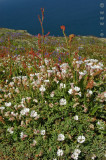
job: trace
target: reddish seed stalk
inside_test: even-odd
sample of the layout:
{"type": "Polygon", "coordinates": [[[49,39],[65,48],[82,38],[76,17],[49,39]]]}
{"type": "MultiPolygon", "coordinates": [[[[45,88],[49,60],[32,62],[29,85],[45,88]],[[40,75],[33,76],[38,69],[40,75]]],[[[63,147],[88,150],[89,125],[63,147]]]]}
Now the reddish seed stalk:
{"type": "Polygon", "coordinates": [[[45,44],[44,46],[44,41],[45,37],[47,37],[50,33],[49,31],[45,36],[44,33],[43,23],[44,17],[44,8],[41,8],[42,18],[42,20],[38,14],[38,18],[41,25],[42,32],[42,37],[43,41],[41,44],[41,36],[39,33],[38,36],[38,46],[40,50],[40,52],[42,53],[43,65],[44,63],[44,54],[46,51],[45,44]]]}

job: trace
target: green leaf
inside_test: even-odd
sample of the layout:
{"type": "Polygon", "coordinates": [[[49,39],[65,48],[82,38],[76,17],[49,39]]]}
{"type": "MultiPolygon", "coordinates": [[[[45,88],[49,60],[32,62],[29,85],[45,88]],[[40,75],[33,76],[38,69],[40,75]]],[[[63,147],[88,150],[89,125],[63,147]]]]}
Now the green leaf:
{"type": "Polygon", "coordinates": [[[13,136],[14,141],[17,141],[17,135],[15,133],[13,136]]]}
{"type": "Polygon", "coordinates": [[[95,106],[92,111],[91,114],[92,115],[94,115],[96,111],[97,111],[99,107],[97,106],[95,106]]]}

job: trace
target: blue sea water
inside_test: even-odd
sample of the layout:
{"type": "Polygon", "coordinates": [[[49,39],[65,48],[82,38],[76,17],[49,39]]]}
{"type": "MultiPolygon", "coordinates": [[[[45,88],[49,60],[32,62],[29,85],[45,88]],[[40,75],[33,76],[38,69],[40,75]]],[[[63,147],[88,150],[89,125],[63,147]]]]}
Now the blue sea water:
{"type": "Polygon", "coordinates": [[[59,36],[63,36],[62,32],[60,28],[61,25],[65,25],[66,29],[66,33],[67,35],[71,34],[80,35],[91,35],[96,36],[101,38],[100,33],[102,33],[105,35],[102,37],[106,37],[106,31],[105,27],[106,21],[105,13],[106,11],[105,6],[102,8],[100,7],[100,3],[104,3],[104,6],[105,4],[105,0],[0,0],[0,28],[4,28],[17,29],[26,30],[31,34],[36,35],[41,32],[41,27],[38,19],[38,15],[41,15],[41,11],[40,8],[44,8],[45,10],[44,16],[45,14],[44,23],[44,28],[45,34],[50,31],[50,35],[59,36]],[[100,11],[104,12],[104,14],[100,15],[100,11]],[[100,20],[100,17],[104,17],[104,20],[100,20]],[[100,25],[100,22],[104,22],[102,24],[104,23],[104,25],[100,25]]]}

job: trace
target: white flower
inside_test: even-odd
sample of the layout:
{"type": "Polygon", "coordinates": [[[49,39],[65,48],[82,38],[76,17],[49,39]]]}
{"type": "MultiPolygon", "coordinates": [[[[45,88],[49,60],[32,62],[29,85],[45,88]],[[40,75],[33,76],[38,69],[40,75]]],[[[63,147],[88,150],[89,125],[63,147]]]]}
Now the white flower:
{"type": "Polygon", "coordinates": [[[78,160],[78,155],[82,152],[78,149],[75,149],[74,152],[71,157],[72,158],[75,160],[78,160]]]}
{"type": "Polygon", "coordinates": [[[35,76],[39,76],[41,74],[39,73],[35,73],[35,76]]]}
{"type": "Polygon", "coordinates": [[[75,115],[74,118],[74,120],[78,120],[78,115],[75,115]]]}
{"type": "Polygon", "coordinates": [[[32,99],[34,100],[32,101],[37,103],[39,101],[36,99],[32,99]]]}
{"type": "Polygon", "coordinates": [[[21,138],[25,138],[29,136],[27,135],[26,135],[22,132],[21,131],[20,136],[21,138]]]}
{"type": "Polygon", "coordinates": [[[38,89],[42,92],[44,92],[46,90],[44,86],[42,84],[41,87],[38,89]]]}
{"type": "Polygon", "coordinates": [[[105,151],[104,157],[106,157],[106,153],[105,151]]]}
{"type": "Polygon", "coordinates": [[[11,115],[15,116],[14,117],[18,115],[18,113],[11,112],[11,115]]]}
{"type": "Polygon", "coordinates": [[[67,86],[65,84],[61,83],[60,84],[60,88],[65,88],[67,86]]]}
{"type": "Polygon", "coordinates": [[[69,89],[68,93],[71,94],[73,93],[73,90],[71,89],[69,89]]]}
{"type": "Polygon", "coordinates": [[[76,91],[80,91],[80,88],[75,86],[74,89],[76,91]]]}
{"type": "Polygon", "coordinates": [[[83,136],[79,136],[77,139],[77,140],[79,143],[83,143],[85,141],[85,137],[83,136]]]}
{"type": "Polygon", "coordinates": [[[4,110],[6,108],[2,106],[3,107],[0,107],[1,110],[4,110]]]}
{"type": "Polygon", "coordinates": [[[59,66],[64,68],[69,66],[68,63],[64,63],[59,66]]]}
{"type": "Polygon", "coordinates": [[[86,63],[87,66],[92,66],[93,63],[86,63]]]}
{"type": "Polygon", "coordinates": [[[63,154],[63,150],[62,149],[58,149],[57,154],[57,156],[62,156],[63,154]]]}
{"type": "Polygon", "coordinates": [[[56,70],[56,67],[52,67],[52,70],[56,70]]]}
{"type": "Polygon", "coordinates": [[[74,152],[75,153],[79,155],[81,152],[79,149],[75,149],[74,152]]]}
{"type": "Polygon", "coordinates": [[[98,62],[98,60],[96,59],[90,59],[90,61],[94,62],[98,62]]]}
{"type": "Polygon", "coordinates": [[[106,92],[104,92],[104,96],[106,99],[106,92]]]}
{"type": "Polygon", "coordinates": [[[54,97],[54,92],[51,92],[50,97],[54,97]]]}
{"type": "Polygon", "coordinates": [[[34,77],[35,75],[34,74],[30,74],[30,77],[34,77]]]}
{"type": "Polygon", "coordinates": [[[30,100],[32,98],[30,97],[26,97],[27,100],[30,100]]]}
{"type": "Polygon", "coordinates": [[[87,92],[91,95],[93,92],[91,90],[87,90],[87,92]]]}
{"type": "Polygon", "coordinates": [[[23,108],[25,109],[21,110],[20,114],[23,115],[24,115],[29,112],[30,109],[28,108],[23,108]]]}
{"type": "Polygon", "coordinates": [[[62,69],[62,73],[66,73],[66,70],[64,69],[62,69]]]}
{"type": "Polygon", "coordinates": [[[22,131],[20,134],[21,139],[22,138],[24,138],[24,133],[22,131]]]}
{"type": "Polygon", "coordinates": [[[84,71],[85,75],[87,72],[85,69],[84,71]]]}
{"type": "Polygon", "coordinates": [[[79,72],[80,75],[84,76],[86,73],[87,72],[79,72]]]}
{"type": "Polygon", "coordinates": [[[34,147],[37,143],[37,141],[35,140],[33,140],[33,145],[34,147]]]}
{"type": "Polygon", "coordinates": [[[24,80],[27,80],[27,76],[22,76],[23,81],[24,80]]]}
{"type": "Polygon", "coordinates": [[[36,117],[37,116],[37,112],[36,112],[33,110],[32,109],[30,117],[36,117]]]}
{"type": "Polygon", "coordinates": [[[16,87],[15,92],[19,93],[19,89],[17,88],[16,87]]]}
{"type": "Polygon", "coordinates": [[[21,103],[25,103],[25,98],[22,98],[21,103]]]}
{"type": "Polygon", "coordinates": [[[46,65],[49,63],[49,59],[48,61],[46,57],[44,60],[46,65]]]}
{"type": "Polygon", "coordinates": [[[60,105],[66,105],[66,99],[62,98],[61,100],[60,98],[60,105]]]}
{"type": "Polygon", "coordinates": [[[53,158],[53,160],[58,160],[55,158],[53,158]]]}
{"type": "Polygon", "coordinates": [[[5,106],[10,107],[11,106],[11,102],[8,102],[10,103],[5,102],[5,106]]]}
{"type": "Polygon", "coordinates": [[[12,87],[14,84],[14,82],[10,82],[9,85],[12,87]]]}
{"type": "Polygon", "coordinates": [[[66,137],[62,134],[59,134],[58,137],[58,141],[63,141],[65,138],[66,137]]]}
{"type": "Polygon", "coordinates": [[[73,160],[78,160],[78,154],[73,153],[71,156],[71,158],[75,159],[73,160]]]}
{"type": "Polygon", "coordinates": [[[100,62],[97,64],[103,67],[103,63],[100,62]]]}
{"type": "Polygon", "coordinates": [[[11,133],[9,134],[13,134],[14,130],[13,132],[13,127],[9,128],[6,130],[11,133]]]}
{"type": "Polygon", "coordinates": [[[60,81],[56,81],[57,85],[59,82],[60,81]]]}
{"type": "Polygon", "coordinates": [[[49,80],[44,80],[44,82],[49,82],[49,80]]]}
{"type": "Polygon", "coordinates": [[[102,69],[99,65],[95,65],[90,67],[93,69],[102,69]]]}
{"type": "Polygon", "coordinates": [[[76,61],[77,64],[82,64],[84,62],[80,60],[81,61],[76,61]]]}
{"type": "Polygon", "coordinates": [[[97,124],[99,128],[99,129],[103,129],[104,131],[104,123],[100,121],[98,121],[97,124]]]}
{"type": "Polygon", "coordinates": [[[45,130],[41,130],[41,135],[45,135],[45,130]]]}
{"type": "Polygon", "coordinates": [[[48,73],[53,73],[53,70],[47,70],[48,73]]]}
{"type": "Polygon", "coordinates": [[[81,98],[81,92],[80,92],[78,94],[81,98]]]}
{"type": "Polygon", "coordinates": [[[100,125],[101,125],[100,121],[98,121],[97,124],[100,125]]]}

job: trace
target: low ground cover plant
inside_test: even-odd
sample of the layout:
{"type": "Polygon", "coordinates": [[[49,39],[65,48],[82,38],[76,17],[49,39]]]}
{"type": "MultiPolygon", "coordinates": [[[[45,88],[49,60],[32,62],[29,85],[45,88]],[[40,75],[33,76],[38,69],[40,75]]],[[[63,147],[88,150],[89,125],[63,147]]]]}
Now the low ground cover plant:
{"type": "Polygon", "coordinates": [[[9,37],[6,44],[8,48],[1,47],[0,72],[0,159],[9,159],[20,160],[24,159],[29,160],[35,159],[36,160],[74,160],[91,160],[89,159],[105,160],[106,156],[105,129],[105,116],[106,110],[105,105],[106,97],[105,86],[106,70],[103,59],[88,58],[80,55],[81,46],[74,52],[72,52],[72,43],[76,37],[72,34],[67,37],[65,33],[65,27],[63,24],[61,28],[65,37],[65,41],[63,38],[64,45],[58,46],[52,42],[53,47],[49,46],[51,41],[47,39],[48,34],[44,35],[43,23],[44,15],[44,9],[41,9],[42,13],[42,21],[39,16],[42,29],[42,35],[38,34],[36,46],[35,48],[31,47],[31,50],[26,49],[20,53],[19,52],[15,55],[11,47],[11,40],[9,37]]]}

